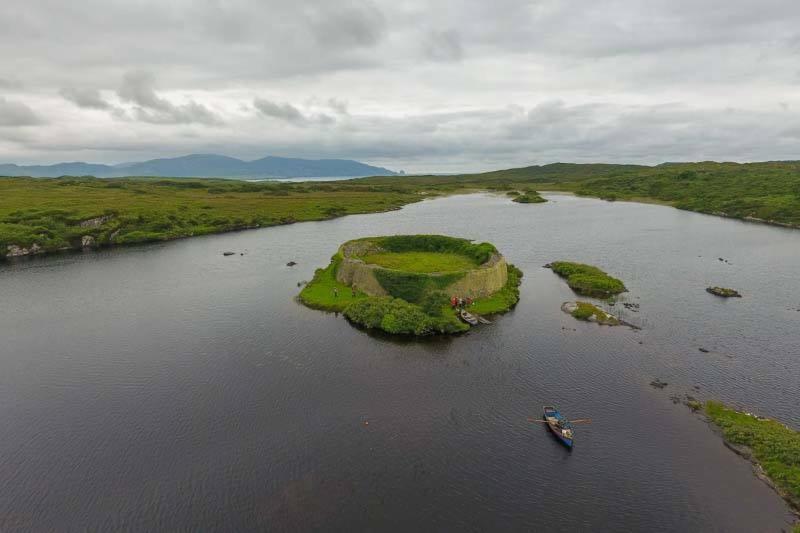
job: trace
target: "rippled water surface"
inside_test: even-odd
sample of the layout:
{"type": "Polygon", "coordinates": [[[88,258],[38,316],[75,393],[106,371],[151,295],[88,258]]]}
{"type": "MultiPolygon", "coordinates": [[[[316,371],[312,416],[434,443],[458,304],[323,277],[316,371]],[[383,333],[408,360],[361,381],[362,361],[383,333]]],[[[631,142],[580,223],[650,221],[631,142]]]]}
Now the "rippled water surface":
{"type": "Polygon", "coordinates": [[[517,205],[500,196],[468,195],[422,202],[398,211],[99,252],[0,264],[0,530],[339,530],[778,531],[791,520],[785,504],[700,420],[669,399],[673,395],[718,398],[800,427],[800,232],[721,219],[653,205],[614,203],[556,195],[545,205],[517,205]],[[525,272],[521,302],[513,312],[465,336],[405,343],[364,333],[339,316],[309,310],[294,302],[298,281],[308,280],[343,241],[367,235],[435,232],[490,241],[525,272]],[[561,302],[575,298],[563,282],[542,265],[558,258],[595,263],[625,281],[641,312],[624,314],[642,331],[580,323],[559,311],[561,302]],[[549,402],[573,418],[591,417],[593,424],[578,426],[575,450],[569,454],[540,425],[529,422],[549,402]],[[708,285],[732,286],[745,294],[743,299],[722,300],[703,292],[708,285]],[[670,384],[661,391],[648,386],[656,376],[670,384]],[[246,253],[223,258],[224,250],[246,253]]]}

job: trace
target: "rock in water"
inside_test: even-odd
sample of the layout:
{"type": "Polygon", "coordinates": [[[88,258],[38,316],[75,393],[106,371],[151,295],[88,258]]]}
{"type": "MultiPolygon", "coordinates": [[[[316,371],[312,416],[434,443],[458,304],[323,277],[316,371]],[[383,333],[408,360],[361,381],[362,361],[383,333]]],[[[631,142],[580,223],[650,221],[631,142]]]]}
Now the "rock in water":
{"type": "Polygon", "coordinates": [[[235,254],[234,252],[226,251],[227,252],[223,252],[223,255],[227,257],[228,256],[236,255],[235,254]]]}
{"type": "Polygon", "coordinates": [[[721,297],[727,298],[736,297],[741,297],[741,294],[735,290],[728,288],[719,287],[715,286],[706,288],[706,291],[711,294],[721,297]]]}
{"type": "Polygon", "coordinates": [[[298,264],[297,263],[293,261],[289,261],[285,266],[292,267],[298,264]]]}
{"type": "Polygon", "coordinates": [[[656,388],[662,389],[666,387],[669,383],[661,381],[659,378],[654,379],[656,380],[651,381],[650,385],[656,388]]]}

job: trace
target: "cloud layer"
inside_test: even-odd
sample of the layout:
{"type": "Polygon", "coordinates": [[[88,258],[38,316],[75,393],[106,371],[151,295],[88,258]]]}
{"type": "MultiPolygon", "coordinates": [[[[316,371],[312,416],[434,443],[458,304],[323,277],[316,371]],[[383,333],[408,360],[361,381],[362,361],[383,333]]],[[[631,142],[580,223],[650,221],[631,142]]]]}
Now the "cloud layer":
{"type": "Polygon", "coordinates": [[[596,1],[526,0],[465,1],[311,0],[303,2],[268,0],[86,0],[78,4],[53,0],[5,0],[0,7],[0,161],[34,163],[73,160],[107,162],[212,151],[248,158],[269,154],[308,157],[344,157],[409,171],[468,171],[559,161],[657,162],[706,159],[729,160],[800,159],[800,2],[785,0],[710,0],[596,1]]]}

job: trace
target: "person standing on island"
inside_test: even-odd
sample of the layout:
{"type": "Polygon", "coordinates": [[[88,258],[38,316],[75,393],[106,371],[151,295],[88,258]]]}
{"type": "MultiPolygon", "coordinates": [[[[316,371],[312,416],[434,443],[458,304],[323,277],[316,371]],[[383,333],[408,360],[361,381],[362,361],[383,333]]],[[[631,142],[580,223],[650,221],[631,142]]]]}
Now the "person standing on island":
{"type": "Polygon", "coordinates": [[[338,298],[338,288],[334,288],[333,291],[335,299],[336,298],[338,298]]]}

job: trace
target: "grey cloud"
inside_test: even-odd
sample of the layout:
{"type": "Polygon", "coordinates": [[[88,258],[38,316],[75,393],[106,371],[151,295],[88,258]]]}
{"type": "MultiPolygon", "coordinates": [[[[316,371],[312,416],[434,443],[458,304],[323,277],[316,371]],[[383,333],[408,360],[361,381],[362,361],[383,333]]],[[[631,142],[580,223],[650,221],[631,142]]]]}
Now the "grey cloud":
{"type": "Polygon", "coordinates": [[[0,4],[0,61],[7,73],[24,73],[24,87],[12,79],[1,80],[3,120],[27,115],[14,101],[28,107],[28,123],[42,120],[31,109],[46,115],[47,124],[35,129],[25,160],[47,159],[53,146],[73,150],[76,158],[95,152],[107,160],[128,159],[127,150],[145,157],[212,150],[257,158],[265,145],[284,155],[357,157],[388,166],[426,171],[465,171],[556,160],[654,162],[669,159],[797,159],[800,106],[797,61],[800,3],[795,0],[616,0],[610,3],[593,0],[394,1],[388,0],[172,0],[167,8],[162,0],[84,0],[79,4],[57,0],[3,0],[0,4]],[[87,109],[105,109],[106,113],[76,113],[74,103],[87,109]],[[115,95],[108,80],[118,80],[130,72],[115,95]],[[164,127],[160,124],[213,125],[218,127],[164,127]]]}
{"type": "Polygon", "coordinates": [[[326,113],[309,114],[305,114],[298,108],[288,103],[279,103],[262,98],[257,98],[252,102],[257,111],[264,116],[281,120],[297,125],[301,126],[314,123],[323,125],[335,123],[335,119],[326,113]]]}
{"type": "Polygon", "coordinates": [[[46,122],[41,118],[27,105],[20,102],[10,101],[3,97],[0,97],[0,126],[27,126],[44,124],[46,122]]]}
{"type": "Polygon", "coordinates": [[[135,105],[134,112],[134,117],[139,120],[155,124],[181,124],[198,123],[208,125],[219,125],[223,122],[217,115],[206,107],[194,101],[179,105],[174,104],[158,95],[154,87],[154,77],[146,72],[137,71],[126,74],[117,93],[121,100],[135,105]]]}
{"type": "Polygon", "coordinates": [[[348,102],[346,101],[335,98],[328,98],[328,106],[334,111],[339,114],[345,115],[349,114],[348,107],[348,102]]]}
{"type": "Polygon", "coordinates": [[[61,89],[60,94],[67,100],[82,108],[105,110],[111,108],[111,104],[103,98],[99,91],[95,89],[79,88],[68,87],[61,89]]]}
{"type": "Polygon", "coordinates": [[[315,5],[307,6],[305,14],[311,25],[312,31],[319,43],[325,46],[348,47],[357,46],[366,47],[376,45],[383,38],[386,27],[386,21],[382,12],[374,3],[367,1],[346,0],[341,2],[321,2],[315,5]]]}
{"type": "Polygon", "coordinates": [[[303,122],[305,118],[298,108],[287,103],[277,103],[261,98],[256,98],[253,103],[257,110],[263,115],[295,123],[303,122]]]}
{"type": "Polygon", "coordinates": [[[24,86],[20,81],[13,79],[4,78],[0,78],[0,89],[12,90],[16,89],[20,89],[24,86]]]}
{"type": "Polygon", "coordinates": [[[458,61],[463,58],[464,52],[460,36],[457,31],[451,29],[443,31],[435,31],[430,33],[425,44],[425,53],[427,57],[436,61],[458,61]]]}

